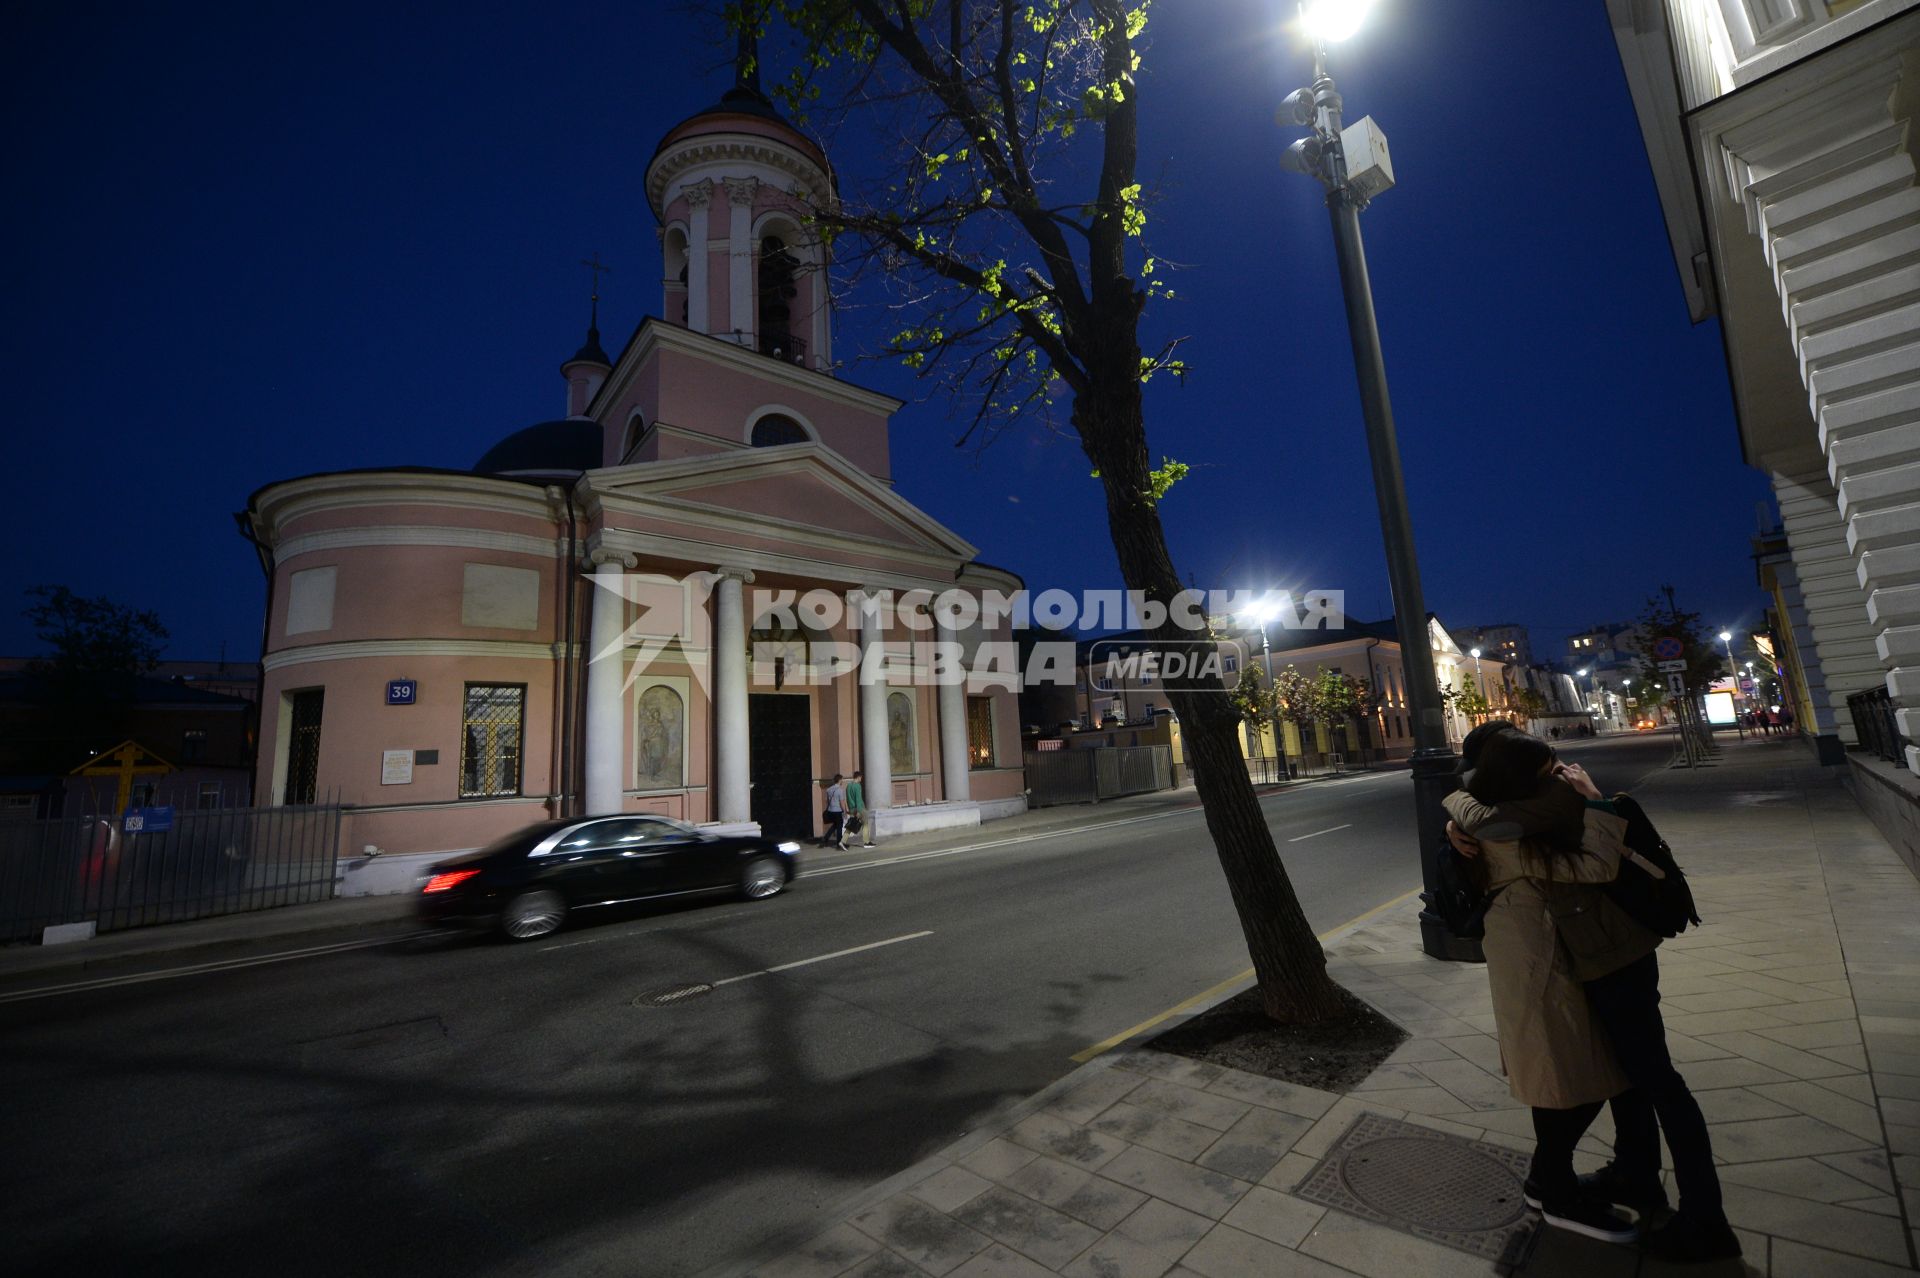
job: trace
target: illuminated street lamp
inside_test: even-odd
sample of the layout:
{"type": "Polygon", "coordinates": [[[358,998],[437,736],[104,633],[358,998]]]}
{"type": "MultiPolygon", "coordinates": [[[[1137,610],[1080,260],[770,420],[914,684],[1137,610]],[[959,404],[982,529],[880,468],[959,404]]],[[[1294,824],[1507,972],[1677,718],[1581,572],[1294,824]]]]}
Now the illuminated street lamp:
{"type": "MultiPolygon", "coordinates": [[[[1279,603],[1268,594],[1239,614],[1242,620],[1258,624],[1262,640],[1263,664],[1268,687],[1271,693],[1274,685],[1268,627],[1272,620],[1280,614],[1279,603]]],[[[1277,697],[1274,697],[1271,712],[1273,727],[1276,757],[1285,758],[1284,739],[1277,697]]]]}
{"type": "Polygon", "coordinates": [[[1414,738],[1411,766],[1426,907],[1420,917],[1423,950],[1434,957],[1472,961],[1481,959],[1479,942],[1454,936],[1432,907],[1440,884],[1439,867],[1448,848],[1442,799],[1457,786],[1457,760],[1450,745],[1436,673],[1382,350],[1358,215],[1371,199],[1394,185],[1386,138],[1369,117],[1344,126],[1342,101],[1326,68],[1326,44],[1352,36],[1363,22],[1371,0],[1306,0],[1299,14],[1313,45],[1312,84],[1288,95],[1281,109],[1281,121],[1310,131],[1283,152],[1282,166],[1320,181],[1325,187],[1381,525],[1414,738]]]}

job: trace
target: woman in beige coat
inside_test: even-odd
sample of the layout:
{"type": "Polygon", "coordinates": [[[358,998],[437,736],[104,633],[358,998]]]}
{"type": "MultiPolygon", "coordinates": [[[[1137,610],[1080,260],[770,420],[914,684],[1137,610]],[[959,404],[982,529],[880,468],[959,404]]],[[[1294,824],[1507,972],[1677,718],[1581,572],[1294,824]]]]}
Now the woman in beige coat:
{"type": "Polygon", "coordinates": [[[1604,1104],[1630,1086],[1593,1016],[1548,904],[1551,882],[1605,883],[1618,875],[1625,821],[1593,808],[1558,774],[1559,766],[1547,744],[1517,733],[1497,734],[1481,746],[1468,789],[1448,796],[1445,805],[1454,822],[1479,842],[1488,889],[1498,892],[1486,913],[1483,945],[1503,1066],[1514,1097],[1532,1108],[1537,1143],[1527,1188],[1549,1224],[1610,1242],[1630,1242],[1637,1234],[1631,1222],[1582,1195],[1572,1164],[1573,1150],[1604,1104]],[[1554,847],[1579,848],[1579,852],[1554,852],[1554,847]]]}

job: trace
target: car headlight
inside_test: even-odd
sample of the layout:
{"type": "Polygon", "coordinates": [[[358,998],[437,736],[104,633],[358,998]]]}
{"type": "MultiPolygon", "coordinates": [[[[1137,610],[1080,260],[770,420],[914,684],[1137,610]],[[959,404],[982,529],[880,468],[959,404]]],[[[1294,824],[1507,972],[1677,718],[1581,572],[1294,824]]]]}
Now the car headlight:
{"type": "Polygon", "coordinates": [[[799,852],[800,846],[798,842],[790,841],[787,841],[777,844],[777,850],[781,852],[790,854],[799,852]]]}

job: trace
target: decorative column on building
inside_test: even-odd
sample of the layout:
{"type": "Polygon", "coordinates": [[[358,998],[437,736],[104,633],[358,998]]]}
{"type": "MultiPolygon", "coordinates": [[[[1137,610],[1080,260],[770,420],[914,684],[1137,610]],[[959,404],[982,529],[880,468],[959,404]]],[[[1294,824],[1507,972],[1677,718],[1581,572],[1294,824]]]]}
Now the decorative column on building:
{"type": "Polygon", "coordinates": [[[689,212],[687,259],[687,327],[695,332],[710,333],[710,241],[709,212],[714,183],[708,178],[683,189],[689,212]]]}
{"type": "MultiPolygon", "coordinates": [[[[1909,740],[1920,739],[1920,467],[1910,460],[1920,449],[1920,309],[1912,306],[1908,261],[1920,203],[1905,111],[1904,57],[1895,56],[1855,68],[1817,92],[1792,98],[1727,126],[1720,134],[1722,166],[1716,175],[1745,206],[1748,228],[1758,239],[1780,298],[1817,429],[1887,688],[1901,705],[1898,727],[1909,740]]],[[[1820,628],[1810,581],[1803,579],[1817,640],[1820,628]]],[[[1920,747],[1908,746],[1907,766],[1920,772],[1920,747]]],[[[1829,686],[1843,682],[1828,668],[1829,686]]]]}
{"type": "MultiPolygon", "coordinates": [[[[971,762],[968,742],[966,685],[964,661],[956,661],[956,677],[941,680],[937,688],[939,739],[944,798],[948,801],[969,801],[971,762]]],[[[945,620],[940,620],[936,638],[947,651],[958,651],[960,646],[959,632],[945,620]]]]}
{"type": "Polygon", "coordinates": [[[859,680],[860,766],[864,772],[863,789],[868,807],[875,811],[892,806],[893,790],[887,700],[889,691],[885,674],[884,623],[887,597],[874,588],[856,592],[861,660],[857,676],[859,680]]]}
{"type": "Polygon", "coordinates": [[[625,633],[626,623],[625,572],[637,563],[633,555],[598,548],[589,555],[587,564],[594,587],[590,617],[584,732],[585,762],[584,797],[587,814],[603,814],[621,810],[625,754],[625,633]]]}
{"type": "Polygon", "coordinates": [[[730,289],[729,293],[730,327],[737,341],[749,347],[755,346],[756,318],[754,304],[755,280],[755,248],[752,238],[753,203],[759,184],[758,179],[750,178],[724,178],[731,214],[729,232],[730,289]]]}
{"type": "Polygon", "coordinates": [[[1838,496],[1823,469],[1792,476],[1776,473],[1770,476],[1792,557],[1788,566],[1796,575],[1799,608],[1791,620],[1797,632],[1804,625],[1806,640],[1817,657],[1818,686],[1803,689],[1814,702],[1814,722],[1799,725],[1812,736],[1836,735],[1843,744],[1856,744],[1856,733],[1845,701],[1849,694],[1881,686],[1886,676],[1875,642],[1878,627],[1871,622],[1853,551],[1848,546],[1847,523],[1838,509],[1838,496]]]}
{"type": "Polygon", "coordinates": [[[715,819],[728,824],[751,821],[749,682],[749,657],[743,586],[754,581],[752,572],[723,566],[716,570],[714,640],[712,654],[714,737],[715,819]]]}

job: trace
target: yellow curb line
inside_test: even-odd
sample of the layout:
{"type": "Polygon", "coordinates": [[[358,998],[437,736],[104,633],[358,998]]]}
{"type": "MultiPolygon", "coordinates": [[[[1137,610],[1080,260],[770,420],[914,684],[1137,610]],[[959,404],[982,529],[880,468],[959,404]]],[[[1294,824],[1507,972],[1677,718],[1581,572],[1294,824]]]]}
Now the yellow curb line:
{"type": "MultiPolygon", "coordinates": [[[[1083,1064],[1141,1033],[1205,1001],[1254,976],[1254,969],[1250,968],[1209,988],[1138,1024],[1073,1055],[1070,1059],[1078,1064],[1083,1064]]],[[[1322,944],[1335,935],[1356,927],[1418,894],[1423,889],[1414,888],[1316,937],[1322,944]]]]}

